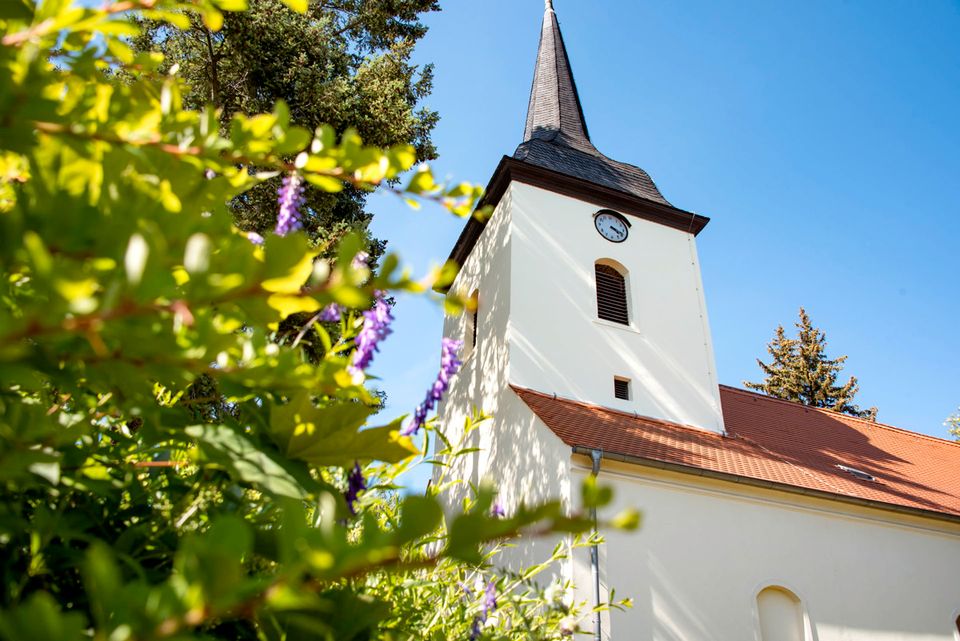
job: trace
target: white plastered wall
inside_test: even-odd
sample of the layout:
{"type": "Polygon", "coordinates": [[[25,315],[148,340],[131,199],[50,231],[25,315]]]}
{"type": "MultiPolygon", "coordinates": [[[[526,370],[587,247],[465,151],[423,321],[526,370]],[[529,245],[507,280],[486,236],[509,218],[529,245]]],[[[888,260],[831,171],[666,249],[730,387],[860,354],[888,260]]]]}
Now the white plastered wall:
{"type": "MultiPolygon", "coordinates": [[[[499,417],[499,400],[505,386],[508,364],[508,353],[506,339],[510,307],[510,247],[511,194],[508,189],[492,214],[478,240],[450,288],[450,292],[464,298],[476,292],[478,296],[477,346],[472,347],[471,314],[447,315],[444,321],[444,337],[463,340],[463,364],[451,383],[447,394],[438,407],[439,423],[452,443],[456,443],[462,438],[465,421],[477,412],[499,417]]],[[[453,488],[445,497],[451,507],[459,504],[469,493],[469,484],[477,486],[488,470],[493,427],[492,421],[487,421],[469,436],[463,446],[479,450],[449,461],[451,468],[445,472],[449,478],[462,480],[461,486],[453,488]]],[[[436,468],[434,476],[435,482],[441,469],[436,468]]]]}
{"type": "MultiPolygon", "coordinates": [[[[451,287],[451,291],[465,297],[478,292],[477,347],[471,348],[471,314],[445,317],[444,336],[464,340],[465,361],[439,408],[440,423],[451,440],[459,439],[465,420],[477,409],[493,417],[471,434],[465,445],[479,450],[454,459],[447,476],[464,480],[447,495],[447,503],[452,508],[459,505],[469,491],[468,483],[476,484],[485,479],[494,482],[499,489],[499,500],[508,513],[522,503],[535,504],[557,499],[570,506],[570,450],[533,413],[509,387],[509,345],[513,332],[510,321],[512,306],[511,294],[512,286],[513,200],[517,183],[513,183],[505,193],[451,287]]],[[[497,562],[517,569],[541,562],[551,554],[555,541],[530,541],[506,550],[497,562]]]]}
{"type": "MultiPolygon", "coordinates": [[[[640,533],[608,532],[601,556],[602,587],[614,586],[618,598],[632,597],[634,608],[604,617],[604,638],[658,641],[760,641],[757,594],[767,586],[781,586],[801,599],[806,641],[955,641],[955,618],[960,602],[960,525],[733,484],[606,462],[600,480],[615,487],[615,503],[608,515],[627,505],[641,508],[645,519],[640,533]]],[[[573,577],[580,587],[578,600],[590,599],[590,570],[588,554],[577,552],[573,577]]],[[[579,479],[589,472],[585,458],[573,471],[579,479]]]]}
{"type": "Polygon", "coordinates": [[[627,242],[611,243],[595,232],[593,216],[600,206],[521,183],[511,184],[510,301],[509,377],[512,383],[543,392],[720,432],[723,428],[716,371],[695,243],[694,235],[629,215],[631,226],[627,242]],[[598,319],[596,305],[595,262],[606,258],[626,267],[631,324],[626,326],[598,319]],[[631,380],[631,400],[617,400],[613,394],[613,379],[617,375],[631,380]]]}

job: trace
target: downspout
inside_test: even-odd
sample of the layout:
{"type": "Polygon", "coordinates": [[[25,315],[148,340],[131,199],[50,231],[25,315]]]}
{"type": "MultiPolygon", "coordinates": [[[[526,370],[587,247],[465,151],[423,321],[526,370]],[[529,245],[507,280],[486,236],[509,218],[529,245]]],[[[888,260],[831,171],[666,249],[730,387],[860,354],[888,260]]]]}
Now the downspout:
{"type": "MultiPolygon", "coordinates": [[[[594,641],[602,641],[602,637],[601,610],[600,612],[601,599],[599,565],[599,550],[598,546],[595,542],[591,547],[591,568],[593,583],[593,591],[595,611],[594,616],[594,641]]],[[[592,466],[592,477],[597,478],[600,468],[600,463],[602,456],[602,451],[598,449],[591,450],[592,466]]],[[[598,527],[598,520],[596,507],[591,507],[591,517],[594,523],[594,531],[596,534],[598,527]]]]}

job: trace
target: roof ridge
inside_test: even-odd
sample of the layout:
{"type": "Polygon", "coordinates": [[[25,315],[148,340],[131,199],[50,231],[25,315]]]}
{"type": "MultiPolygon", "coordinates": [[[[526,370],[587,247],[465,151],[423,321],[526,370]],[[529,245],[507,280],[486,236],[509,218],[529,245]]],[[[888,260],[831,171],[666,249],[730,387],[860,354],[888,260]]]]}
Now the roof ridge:
{"type": "Polygon", "coordinates": [[[759,397],[771,401],[786,404],[793,407],[798,407],[831,415],[839,416],[846,420],[856,421],[871,427],[876,427],[922,439],[950,445],[956,447],[960,447],[960,442],[924,434],[878,421],[874,421],[842,413],[835,410],[805,405],[796,401],[778,398],[758,392],[735,387],[719,383],[720,387],[736,393],[759,397]]]}
{"type": "Polygon", "coordinates": [[[698,435],[704,435],[721,439],[735,438],[729,435],[717,433],[712,431],[645,415],[634,412],[629,412],[605,406],[547,393],[534,389],[516,385],[512,383],[508,386],[516,392],[524,391],[539,395],[545,398],[578,405],[589,408],[597,409],[616,414],[632,419],[642,419],[670,427],[690,431],[698,435]]]}

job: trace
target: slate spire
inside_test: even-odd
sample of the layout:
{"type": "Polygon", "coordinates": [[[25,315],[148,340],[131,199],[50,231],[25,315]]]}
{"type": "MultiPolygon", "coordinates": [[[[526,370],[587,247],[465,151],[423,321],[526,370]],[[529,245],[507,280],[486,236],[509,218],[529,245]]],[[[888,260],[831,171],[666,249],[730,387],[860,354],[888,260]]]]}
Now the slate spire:
{"type": "Polygon", "coordinates": [[[647,173],[638,167],[611,159],[603,155],[591,142],[569,61],[552,0],[545,0],[545,10],[533,83],[530,95],[524,138],[513,155],[514,159],[586,181],[591,183],[672,207],[659,191],[647,173]]]}
{"type": "Polygon", "coordinates": [[[552,141],[583,149],[593,149],[589,136],[569,61],[552,0],[545,0],[545,10],[534,77],[530,97],[523,141],[536,139],[552,141]]]}

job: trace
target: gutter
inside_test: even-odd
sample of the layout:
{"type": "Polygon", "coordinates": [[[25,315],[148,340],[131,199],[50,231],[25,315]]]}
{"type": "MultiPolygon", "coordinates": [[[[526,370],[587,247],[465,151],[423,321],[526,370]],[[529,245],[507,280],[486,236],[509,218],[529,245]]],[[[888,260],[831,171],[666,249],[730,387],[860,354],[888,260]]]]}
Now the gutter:
{"type": "MultiPolygon", "coordinates": [[[[602,627],[600,606],[601,606],[600,578],[599,573],[599,551],[598,544],[594,543],[591,547],[591,570],[593,583],[594,611],[594,641],[602,641],[602,627]]],[[[594,448],[590,453],[592,460],[592,477],[597,478],[600,468],[600,463],[602,456],[602,451],[594,448]]],[[[597,533],[598,521],[596,506],[590,509],[592,519],[594,523],[594,532],[597,533]]]]}
{"type": "MultiPolygon", "coordinates": [[[[690,466],[623,454],[604,452],[602,456],[610,460],[652,468],[708,478],[767,489],[771,489],[805,496],[818,498],[886,511],[949,522],[953,524],[960,524],[960,515],[946,513],[894,504],[847,495],[839,494],[729,473],[704,469],[690,466]]],[[[599,450],[575,445],[572,449],[573,454],[592,456],[599,450]]]]}

